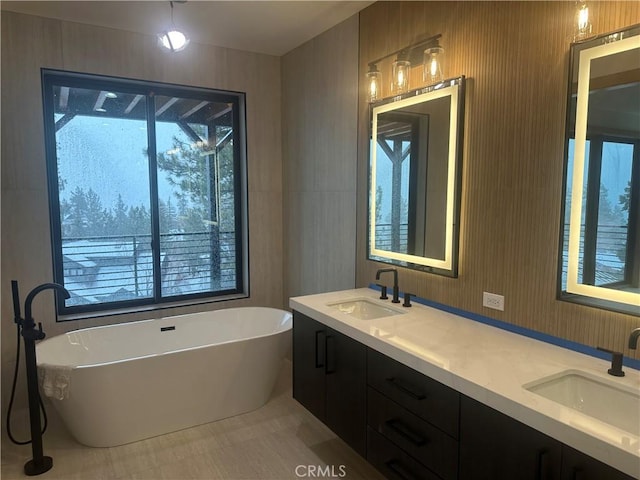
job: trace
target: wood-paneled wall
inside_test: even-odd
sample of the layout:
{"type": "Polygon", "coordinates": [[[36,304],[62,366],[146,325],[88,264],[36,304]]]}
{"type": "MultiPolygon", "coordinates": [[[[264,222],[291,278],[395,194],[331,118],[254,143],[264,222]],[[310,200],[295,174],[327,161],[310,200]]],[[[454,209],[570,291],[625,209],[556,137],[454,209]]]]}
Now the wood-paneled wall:
{"type": "MultiPolygon", "coordinates": [[[[399,271],[401,289],[432,300],[590,346],[603,346],[639,358],[639,351],[627,350],[627,338],[632,329],[640,326],[639,318],[556,300],[556,282],[562,185],[565,103],[574,2],[377,2],[360,13],[360,80],[358,162],[358,224],[357,285],[365,286],[372,282],[380,264],[366,260],[366,202],[369,110],[364,95],[367,62],[408,45],[420,37],[442,33],[441,43],[446,50],[445,76],[449,77],[468,76],[465,129],[459,278],[455,279],[403,269],[399,271]],[[505,312],[500,312],[482,307],[482,291],[505,295],[505,312]]],[[[602,33],[640,22],[640,2],[590,2],[594,32],[602,33]]]]}
{"type": "Polygon", "coordinates": [[[351,288],[355,287],[356,189],[358,86],[358,16],[356,15],[285,55],[282,61],[283,95],[283,151],[285,203],[285,297],[351,288]]]}
{"type": "MultiPolygon", "coordinates": [[[[156,37],[152,36],[2,11],[2,161],[1,278],[2,396],[4,408],[9,394],[15,355],[15,328],[13,322],[10,280],[19,280],[23,301],[30,288],[52,280],[52,270],[44,148],[40,69],[44,67],[246,92],[250,252],[250,298],[241,300],[163,311],[165,315],[236,306],[255,305],[283,308],[283,222],[280,58],[191,43],[188,49],[175,55],[159,50],[156,37]]],[[[115,316],[98,319],[55,323],[52,295],[43,293],[34,303],[34,317],[43,323],[44,330],[50,336],[78,328],[153,317],[154,313],[115,316]]]]}

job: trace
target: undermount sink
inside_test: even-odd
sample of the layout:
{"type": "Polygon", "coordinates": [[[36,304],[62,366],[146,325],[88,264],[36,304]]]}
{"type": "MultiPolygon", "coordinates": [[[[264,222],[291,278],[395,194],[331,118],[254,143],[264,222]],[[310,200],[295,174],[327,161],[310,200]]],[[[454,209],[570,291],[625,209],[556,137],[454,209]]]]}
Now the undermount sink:
{"type": "Polygon", "coordinates": [[[403,314],[404,312],[376,303],[367,299],[352,299],[339,302],[327,304],[329,306],[336,308],[341,312],[362,320],[367,320],[386,317],[403,314]]]}
{"type": "Polygon", "coordinates": [[[530,383],[523,386],[526,390],[573,409],[630,433],[636,436],[640,436],[640,392],[624,385],[611,382],[578,370],[568,370],[530,383]]]}

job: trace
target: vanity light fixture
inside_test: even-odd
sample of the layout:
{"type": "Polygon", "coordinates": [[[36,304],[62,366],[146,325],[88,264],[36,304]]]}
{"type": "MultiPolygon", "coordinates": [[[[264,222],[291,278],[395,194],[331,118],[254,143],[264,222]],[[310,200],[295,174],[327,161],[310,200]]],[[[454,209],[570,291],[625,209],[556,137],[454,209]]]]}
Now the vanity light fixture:
{"type": "Polygon", "coordinates": [[[368,88],[367,92],[368,100],[369,102],[373,102],[379,99],[380,95],[381,79],[381,73],[377,68],[377,64],[370,64],[369,69],[366,75],[368,88]]]}
{"type": "Polygon", "coordinates": [[[442,82],[444,78],[442,65],[444,53],[444,49],[436,41],[435,45],[424,50],[423,73],[423,82],[428,85],[436,84],[442,82]]]}
{"type": "Polygon", "coordinates": [[[408,53],[403,51],[398,54],[396,59],[392,64],[392,81],[391,90],[394,95],[402,94],[409,90],[409,81],[411,69],[411,62],[407,59],[408,53]]]}
{"type": "Polygon", "coordinates": [[[590,38],[592,33],[592,25],[589,16],[589,9],[585,0],[576,0],[575,19],[575,28],[573,40],[577,42],[590,38]]]}
{"type": "Polygon", "coordinates": [[[186,3],[186,0],[182,1],[179,1],[170,1],[171,11],[171,24],[169,28],[158,35],[159,43],[161,46],[173,52],[177,52],[183,50],[189,44],[190,40],[186,35],[175,27],[173,11],[174,7],[174,3],[186,3]]]}
{"type": "Polygon", "coordinates": [[[390,87],[390,93],[395,96],[402,95],[410,90],[411,66],[423,65],[423,81],[425,85],[440,83],[444,77],[442,71],[442,57],[444,50],[438,43],[441,33],[437,35],[418,41],[374,60],[368,63],[368,70],[366,74],[367,86],[367,98],[369,102],[374,102],[383,98],[382,73],[379,69],[379,64],[388,65],[388,61],[382,62],[390,57],[397,56],[391,64],[391,76],[390,87]]]}

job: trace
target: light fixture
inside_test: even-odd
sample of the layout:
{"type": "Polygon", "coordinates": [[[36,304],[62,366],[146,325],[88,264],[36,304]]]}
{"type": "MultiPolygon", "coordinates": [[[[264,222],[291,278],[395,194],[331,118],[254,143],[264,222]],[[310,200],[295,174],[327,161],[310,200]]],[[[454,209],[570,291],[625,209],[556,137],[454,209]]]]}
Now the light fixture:
{"type": "Polygon", "coordinates": [[[408,91],[409,87],[409,81],[411,68],[411,64],[407,57],[407,51],[401,51],[398,55],[396,59],[392,64],[392,83],[391,90],[394,95],[402,94],[408,91]]]}
{"type": "Polygon", "coordinates": [[[382,84],[382,74],[377,67],[381,64],[385,66],[390,64],[386,59],[395,55],[395,60],[391,64],[391,77],[390,88],[390,92],[394,97],[402,95],[409,91],[412,65],[423,65],[423,81],[425,85],[430,85],[440,83],[444,80],[442,62],[444,49],[437,43],[442,34],[438,34],[431,37],[421,40],[369,62],[366,77],[367,98],[370,103],[382,99],[385,88],[382,84]]]}
{"type": "Polygon", "coordinates": [[[444,54],[444,50],[436,41],[435,45],[424,50],[423,65],[423,82],[429,85],[440,83],[444,80],[442,64],[444,54]]]}
{"type": "Polygon", "coordinates": [[[582,41],[590,37],[592,32],[592,24],[590,23],[589,10],[586,1],[578,0],[580,1],[576,1],[575,20],[574,42],[582,41]]]}
{"type": "Polygon", "coordinates": [[[377,68],[377,64],[370,64],[369,69],[366,75],[367,79],[368,91],[368,101],[371,102],[378,100],[381,94],[380,90],[381,84],[381,73],[377,68]]]}
{"type": "Polygon", "coordinates": [[[158,35],[159,42],[161,46],[173,52],[177,52],[183,50],[190,42],[189,38],[175,27],[173,12],[174,7],[174,3],[187,3],[184,1],[170,1],[171,11],[171,27],[158,35]]]}

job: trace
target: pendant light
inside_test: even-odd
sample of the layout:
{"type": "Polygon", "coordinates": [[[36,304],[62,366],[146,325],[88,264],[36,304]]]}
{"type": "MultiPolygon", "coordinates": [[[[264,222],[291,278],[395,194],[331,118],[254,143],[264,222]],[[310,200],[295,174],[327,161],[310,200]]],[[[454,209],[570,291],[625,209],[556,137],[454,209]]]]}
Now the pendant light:
{"type": "Polygon", "coordinates": [[[169,28],[158,35],[159,43],[161,46],[173,52],[178,52],[184,49],[189,44],[190,40],[186,35],[175,27],[173,11],[174,7],[174,3],[186,3],[186,1],[176,2],[170,0],[171,12],[171,24],[169,28]]]}

